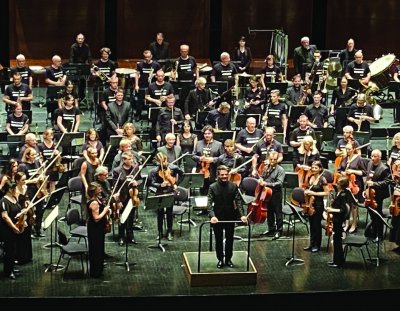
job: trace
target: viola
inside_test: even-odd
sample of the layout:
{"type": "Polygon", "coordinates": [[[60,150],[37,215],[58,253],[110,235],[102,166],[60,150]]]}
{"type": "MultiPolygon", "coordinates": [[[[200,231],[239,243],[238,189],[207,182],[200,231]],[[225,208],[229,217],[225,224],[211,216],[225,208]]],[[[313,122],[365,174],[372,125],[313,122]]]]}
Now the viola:
{"type": "Polygon", "coordinates": [[[305,202],[302,207],[303,207],[303,214],[307,215],[308,214],[309,216],[313,216],[315,212],[314,203],[315,197],[312,195],[305,195],[305,202]]]}
{"type": "Polygon", "coordinates": [[[161,170],[159,170],[159,176],[166,182],[170,183],[172,185],[176,184],[176,178],[171,175],[171,169],[168,168],[166,169],[165,170],[161,164],[161,170]]]}
{"type": "Polygon", "coordinates": [[[333,215],[332,213],[328,213],[327,216],[325,228],[325,232],[326,236],[331,236],[333,232],[333,215]]]}
{"type": "Polygon", "coordinates": [[[132,203],[134,207],[138,207],[140,203],[140,200],[138,195],[139,193],[138,189],[135,187],[131,187],[133,188],[129,189],[129,193],[132,200],[132,203]]]}
{"type": "Polygon", "coordinates": [[[210,176],[210,163],[205,161],[202,161],[201,163],[201,167],[199,173],[200,173],[204,174],[204,178],[209,178],[210,176]]]}
{"type": "Polygon", "coordinates": [[[340,168],[341,163],[343,159],[343,156],[337,156],[334,163],[334,178],[333,183],[336,184],[338,180],[341,176],[340,172],[339,174],[338,172],[340,168]]]}
{"type": "Polygon", "coordinates": [[[389,210],[391,215],[395,217],[400,215],[400,195],[393,195],[392,203],[391,204],[389,210]]]}
{"type": "Polygon", "coordinates": [[[375,199],[375,191],[373,188],[369,187],[368,188],[365,192],[365,203],[364,203],[366,207],[368,206],[372,208],[372,209],[376,209],[377,207],[377,203],[375,199]]]}
{"type": "Polygon", "coordinates": [[[267,202],[271,200],[272,194],[272,189],[268,187],[258,185],[255,190],[256,198],[253,202],[248,205],[247,213],[249,214],[249,219],[254,223],[264,223],[267,217],[267,202]]]}
{"type": "Polygon", "coordinates": [[[232,172],[234,173],[229,173],[229,180],[234,183],[238,186],[240,186],[241,180],[241,174],[240,174],[236,172],[232,172]]]}
{"type": "Polygon", "coordinates": [[[356,178],[355,174],[347,174],[347,175],[349,182],[349,187],[353,195],[357,194],[360,190],[359,187],[356,182],[356,178]]]}
{"type": "Polygon", "coordinates": [[[294,171],[298,173],[299,187],[304,188],[302,189],[308,188],[309,179],[310,179],[312,172],[311,174],[311,170],[306,170],[303,168],[299,168],[297,165],[294,171]]]}

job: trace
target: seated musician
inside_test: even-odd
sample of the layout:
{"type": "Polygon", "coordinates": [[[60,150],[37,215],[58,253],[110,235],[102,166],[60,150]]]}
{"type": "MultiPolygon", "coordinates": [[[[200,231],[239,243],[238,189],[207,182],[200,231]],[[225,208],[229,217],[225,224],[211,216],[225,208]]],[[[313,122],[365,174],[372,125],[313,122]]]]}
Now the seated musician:
{"type": "MultiPolygon", "coordinates": [[[[354,141],[353,132],[354,132],[353,128],[349,125],[343,127],[343,137],[339,139],[335,152],[336,157],[345,157],[346,155],[346,146],[348,143],[352,143],[354,141]]],[[[355,139],[355,143],[356,147],[359,147],[359,143],[355,139]]]]}
{"type": "Polygon", "coordinates": [[[323,217],[324,207],[324,198],[329,194],[329,190],[327,181],[323,174],[324,169],[320,161],[313,161],[310,169],[311,175],[307,183],[307,188],[303,191],[306,199],[306,213],[309,217],[310,227],[310,240],[309,245],[303,249],[306,251],[311,251],[312,253],[316,253],[320,250],[322,238],[321,222],[323,217]]]}
{"type": "MultiPolygon", "coordinates": [[[[122,154],[122,163],[116,168],[112,172],[114,192],[118,197],[116,205],[112,207],[114,214],[121,216],[128,203],[131,198],[130,197],[129,189],[132,187],[136,187],[142,182],[140,174],[136,174],[139,172],[139,164],[134,159],[134,158],[129,151],[122,154]],[[115,214],[115,209],[119,210],[115,214]]],[[[133,229],[133,225],[135,217],[135,207],[130,213],[127,219],[123,224],[119,221],[118,230],[119,244],[121,247],[125,243],[135,243],[133,229]]]]}
{"type": "Polygon", "coordinates": [[[6,130],[9,135],[17,135],[26,134],[29,129],[29,120],[28,116],[24,113],[22,111],[22,105],[21,103],[17,103],[14,107],[13,111],[7,115],[6,124],[6,130]]]}
{"type": "Polygon", "coordinates": [[[299,187],[306,187],[308,179],[311,173],[310,169],[313,162],[320,159],[320,155],[318,149],[317,149],[315,140],[310,136],[305,136],[302,141],[300,146],[298,149],[299,154],[299,158],[298,162],[294,162],[295,166],[295,171],[298,172],[299,182],[299,187]]]}
{"type": "Polygon", "coordinates": [[[267,218],[268,230],[263,233],[263,235],[273,235],[273,240],[279,239],[281,237],[283,229],[283,222],[282,205],[283,199],[282,194],[282,190],[285,177],[285,171],[283,167],[279,165],[278,161],[279,157],[279,153],[273,150],[268,153],[268,163],[260,175],[259,185],[262,187],[268,187],[272,189],[272,196],[267,203],[267,218]]]}
{"type": "Polygon", "coordinates": [[[264,131],[264,138],[255,145],[254,150],[255,157],[253,157],[252,164],[252,171],[251,175],[256,176],[261,173],[267,162],[269,158],[269,152],[274,151],[278,152],[278,160],[277,158],[278,163],[281,163],[283,159],[283,151],[282,144],[273,138],[275,134],[275,129],[272,127],[266,127],[264,131]]]}
{"type": "MultiPolygon", "coordinates": [[[[163,152],[158,152],[155,157],[158,163],[158,167],[152,170],[149,174],[149,187],[152,187],[156,189],[156,195],[174,193],[182,179],[184,172],[178,166],[174,164],[170,165],[167,160],[167,156],[163,152]]],[[[166,207],[162,207],[157,210],[157,225],[159,234],[159,238],[161,238],[163,230],[164,215],[166,211],[167,231],[167,237],[168,241],[173,241],[173,206],[168,206],[166,207]]]]}
{"type": "MultiPolygon", "coordinates": [[[[357,147],[356,141],[351,141],[346,144],[346,156],[342,158],[340,165],[338,169],[340,176],[344,176],[349,178],[350,184],[350,189],[356,200],[361,203],[365,201],[362,195],[362,191],[364,188],[363,176],[364,174],[364,168],[363,159],[361,158],[360,151],[357,147]]],[[[352,209],[350,221],[351,226],[349,230],[348,226],[347,224],[345,230],[346,232],[348,228],[349,233],[353,233],[357,229],[358,215],[358,207],[356,204],[352,204],[352,209]]]]}

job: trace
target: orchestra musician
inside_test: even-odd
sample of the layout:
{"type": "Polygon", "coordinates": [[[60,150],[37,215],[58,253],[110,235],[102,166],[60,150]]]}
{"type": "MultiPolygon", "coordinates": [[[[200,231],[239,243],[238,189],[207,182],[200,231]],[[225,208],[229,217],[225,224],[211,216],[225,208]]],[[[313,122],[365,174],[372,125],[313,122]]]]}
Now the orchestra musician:
{"type": "Polygon", "coordinates": [[[266,85],[268,83],[282,82],[283,78],[282,73],[280,69],[275,63],[275,56],[271,54],[270,54],[265,58],[266,65],[263,70],[260,78],[261,84],[264,90],[267,90],[266,85]]]}
{"type": "Polygon", "coordinates": [[[281,237],[283,230],[283,220],[282,207],[283,197],[282,190],[285,177],[285,171],[283,167],[279,165],[278,158],[279,160],[279,153],[273,150],[268,153],[268,163],[260,175],[259,185],[263,187],[267,187],[272,189],[272,195],[271,199],[267,202],[267,218],[268,230],[263,233],[263,235],[273,235],[273,240],[277,240],[281,237]]]}
{"type": "Polygon", "coordinates": [[[259,171],[258,170],[261,166],[264,167],[269,158],[269,154],[271,151],[275,151],[278,153],[278,157],[277,162],[280,163],[283,161],[283,148],[281,143],[274,139],[275,131],[274,127],[266,127],[264,130],[264,135],[262,140],[257,142],[256,143],[253,149],[256,156],[257,157],[253,157],[252,164],[252,171],[251,176],[257,176],[259,171]]]}
{"type": "Polygon", "coordinates": [[[243,36],[241,36],[238,42],[238,46],[236,46],[232,54],[233,57],[233,61],[237,62],[236,67],[238,71],[238,73],[242,73],[247,72],[250,66],[252,59],[252,55],[250,47],[246,46],[246,38],[243,36]]]}
{"type": "Polygon", "coordinates": [[[225,102],[222,102],[219,106],[219,107],[208,112],[208,113],[205,119],[205,124],[208,125],[212,126],[216,131],[220,130],[224,131],[227,130],[231,130],[231,124],[230,111],[230,107],[229,103],[225,102]]]}
{"type": "Polygon", "coordinates": [[[7,181],[3,188],[5,194],[4,197],[0,199],[0,208],[1,212],[0,225],[0,231],[4,245],[2,246],[4,247],[3,270],[4,276],[14,280],[16,277],[14,269],[15,262],[16,258],[17,240],[19,239],[19,235],[24,231],[18,228],[14,222],[17,215],[22,209],[16,198],[17,191],[16,187],[17,187],[16,183],[14,182],[7,181]]]}
{"type": "Polygon", "coordinates": [[[143,153],[143,147],[142,140],[136,133],[136,129],[135,125],[131,122],[128,122],[123,125],[123,134],[124,138],[131,141],[132,150],[141,154],[143,153]]]}
{"type": "Polygon", "coordinates": [[[88,147],[92,147],[96,149],[97,151],[98,157],[100,161],[103,161],[103,159],[105,155],[105,151],[103,145],[99,139],[99,135],[98,131],[94,128],[89,128],[86,132],[85,136],[86,142],[83,144],[82,149],[82,154],[86,159],[87,160],[89,159],[88,154],[88,147]]]}
{"type": "Polygon", "coordinates": [[[156,126],[156,134],[157,134],[156,138],[158,142],[162,142],[165,138],[165,135],[170,132],[174,134],[179,132],[184,119],[182,111],[180,108],[175,107],[175,103],[176,99],[174,95],[172,93],[166,97],[166,107],[161,108],[158,114],[156,126]]]}
{"type": "Polygon", "coordinates": [[[298,149],[301,145],[301,141],[303,140],[305,136],[310,136],[315,140],[316,140],[316,136],[314,131],[308,124],[308,118],[305,114],[301,114],[298,120],[299,126],[294,129],[291,133],[290,135],[289,142],[290,146],[293,147],[293,158],[294,168],[296,168],[296,163],[299,163],[299,156],[298,149]]]}
{"type": "Polygon", "coordinates": [[[39,156],[40,154],[40,150],[38,149],[37,142],[37,138],[35,134],[33,133],[27,133],[25,136],[25,144],[20,148],[18,156],[18,159],[21,160],[24,152],[26,148],[31,148],[35,149],[36,153],[37,159],[41,160],[39,156]]]}
{"type": "Polygon", "coordinates": [[[387,165],[391,168],[392,174],[393,176],[395,173],[395,168],[394,164],[395,164],[397,160],[400,160],[400,131],[393,136],[392,142],[392,146],[390,152],[389,157],[387,161],[387,165]]]}
{"type": "Polygon", "coordinates": [[[14,182],[15,182],[15,175],[17,174],[18,170],[18,162],[16,159],[10,158],[4,166],[2,170],[1,178],[0,183],[0,197],[4,196],[3,188],[5,184],[7,181],[14,182]]]}
{"type": "Polygon", "coordinates": [[[392,171],[392,176],[394,187],[392,194],[390,210],[391,214],[391,222],[392,228],[390,229],[389,240],[397,246],[391,250],[400,256],[400,201],[400,161],[396,159],[395,167],[396,171],[392,171]]]}
{"type": "MultiPolygon", "coordinates": [[[[132,187],[136,187],[143,182],[140,174],[138,174],[139,170],[139,164],[135,161],[131,152],[127,151],[122,154],[122,163],[116,168],[112,172],[113,181],[114,193],[118,195],[118,200],[114,203],[118,205],[112,208],[118,208],[118,214],[121,216],[130,199],[129,189],[132,187]]],[[[133,226],[136,208],[133,208],[127,219],[123,224],[119,221],[118,227],[119,245],[122,246],[126,243],[135,243],[135,240],[133,230],[133,226]]]]}
{"type": "Polygon", "coordinates": [[[32,90],[33,83],[32,70],[28,67],[30,66],[26,66],[26,60],[24,55],[19,53],[16,57],[16,66],[11,68],[10,71],[10,76],[14,76],[15,73],[19,73],[21,76],[21,82],[27,85],[32,90]]]}
{"type": "Polygon", "coordinates": [[[17,103],[14,110],[7,115],[6,124],[6,130],[8,134],[13,135],[17,135],[26,134],[29,129],[29,127],[30,123],[29,118],[26,114],[22,112],[23,110],[21,103],[17,103]]]}
{"type": "Polygon", "coordinates": [[[57,115],[57,124],[58,130],[62,133],[70,133],[75,132],[75,133],[79,131],[80,121],[80,113],[81,115],[80,109],[75,106],[75,98],[71,95],[66,95],[64,105],[61,109],[58,110],[57,115]]]}
{"type": "Polygon", "coordinates": [[[169,42],[164,41],[164,33],[160,32],[156,34],[156,40],[151,43],[150,42],[149,49],[154,56],[155,61],[156,60],[165,60],[169,58],[169,42]]]}
{"type": "Polygon", "coordinates": [[[123,138],[122,138],[119,143],[119,149],[117,153],[113,159],[111,168],[112,170],[119,166],[121,162],[121,157],[124,152],[127,151],[131,152],[134,157],[135,161],[140,164],[143,164],[145,160],[144,156],[133,150],[132,149],[132,144],[130,140],[123,138]]]}
{"type": "MultiPolygon", "coordinates": [[[[24,173],[27,178],[26,182],[27,188],[26,194],[31,202],[35,195],[39,198],[36,194],[39,190],[40,186],[45,182],[45,172],[42,171],[44,167],[40,164],[39,160],[36,160],[37,155],[37,151],[35,149],[28,147],[24,151],[21,161],[18,167],[18,171],[24,173]]],[[[35,213],[36,217],[35,224],[33,228],[33,235],[37,238],[44,237],[46,236],[41,233],[41,229],[45,206],[43,201],[42,201],[35,205],[35,213]]],[[[42,195],[47,194],[46,185],[43,185],[42,190],[42,195]]]]}
{"type": "Polygon", "coordinates": [[[214,232],[216,249],[216,255],[218,260],[217,267],[219,269],[223,268],[225,264],[230,268],[234,267],[232,260],[235,223],[219,223],[219,221],[233,221],[240,220],[244,223],[247,223],[247,217],[241,215],[239,206],[241,199],[238,189],[238,186],[234,183],[229,181],[229,168],[222,165],[217,168],[218,175],[218,179],[210,185],[208,193],[208,207],[211,224],[214,232]],[[225,246],[224,243],[224,231],[225,233],[225,246]]]}
{"type": "MultiPolygon", "coordinates": [[[[176,136],[172,133],[167,133],[165,136],[165,145],[160,147],[158,147],[157,152],[161,152],[165,154],[167,158],[167,162],[169,163],[174,162],[179,158],[180,158],[182,154],[182,150],[180,146],[175,145],[176,140],[176,136]]],[[[179,166],[180,166],[180,163],[175,164],[179,166]]]]}
{"type": "Polygon", "coordinates": [[[352,129],[354,128],[349,125],[347,125],[343,127],[343,137],[339,139],[336,147],[335,154],[338,157],[346,157],[347,153],[346,152],[346,145],[349,143],[353,143],[353,140],[356,148],[359,147],[359,143],[356,139],[355,141],[353,135],[354,130],[352,129]]]}
{"type": "MultiPolygon", "coordinates": [[[[167,160],[167,156],[162,152],[158,152],[155,157],[158,163],[158,167],[149,172],[149,189],[155,188],[155,194],[158,195],[174,193],[178,188],[178,186],[182,179],[184,172],[177,165],[173,164],[169,164],[167,160]]],[[[173,236],[173,206],[168,206],[162,207],[157,210],[157,224],[159,235],[161,238],[163,230],[164,216],[166,212],[167,232],[167,237],[168,241],[172,241],[174,237],[173,236]]]]}
{"type": "Polygon", "coordinates": [[[190,121],[186,119],[183,123],[181,131],[177,136],[176,143],[176,145],[181,147],[182,149],[182,153],[187,153],[192,154],[195,146],[197,143],[198,139],[197,134],[193,133],[192,125],[190,121]]]}
{"type": "MultiPolygon", "coordinates": [[[[372,200],[371,189],[374,190],[374,200],[376,203],[376,211],[383,217],[383,201],[390,196],[389,190],[389,186],[393,183],[389,167],[383,163],[381,159],[382,155],[381,151],[378,149],[374,149],[371,153],[371,159],[366,167],[366,177],[367,175],[366,186],[363,195],[367,201],[368,197],[372,200]]],[[[371,218],[371,223],[367,225],[366,231],[365,235],[371,238],[382,240],[383,238],[383,232],[384,226],[382,222],[375,213],[368,211],[371,218]]]]}
{"type": "MultiPolygon", "coordinates": [[[[350,106],[352,104],[353,98],[357,90],[355,90],[348,86],[348,82],[347,77],[343,76],[340,81],[340,86],[337,87],[333,90],[331,99],[330,114],[335,116],[337,108],[350,106]]],[[[343,124],[338,122],[341,120],[336,120],[336,124],[340,126],[339,124],[343,124]]]]}
{"type": "Polygon", "coordinates": [[[108,109],[109,104],[116,101],[116,94],[118,90],[118,79],[116,76],[112,76],[109,82],[109,87],[102,92],[100,98],[100,103],[97,107],[97,116],[98,120],[101,124],[100,137],[101,142],[105,145],[107,140],[108,135],[106,130],[108,123],[106,119],[106,113],[108,109]]]}
{"type": "Polygon", "coordinates": [[[65,83],[64,89],[60,91],[58,100],[58,109],[60,110],[64,106],[68,95],[72,95],[74,98],[74,106],[77,108],[79,108],[79,102],[78,93],[76,89],[75,90],[75,86],[72,81],[67,79],[65,83]]]}
{"type": "Polygon", "coordinates": [[[243,166],[237,170],[235,170],[235,169],[245,162],[243,156],[236,152],[235,149],[234,141],[230,139],[228,139],[224,141],[224,147],[225,153],[221,154],[218,158],[217,162],[217,166],[222,165],[223,165],[229,168],[231,177],[230,180],[233,181],[232,178],[232,173],[239,174],[239,180],[235,180],[239,187],[241,179],[241,178],[247,167],[243,166]]]}
{"type": "Polygon", "coordinates": [[[288,120],[287,115],[287,108],[285,103],[280,101],[280,91],[277,89],[275,89],[270,91],[270,103],[267,104],[266,110],[264,116],[263,115],[264,126],[268,125],[270,127],[274,127],[277,133],[284,133],[284,142],[286,137],[288,120]]]}
{"type": "Polygon", "coordinates": [[[236,137],[235,146],[237,150],[239,150],[244,157],[253,155],[255,151],[256,144],[260,141],[264,134],[262,130],[257,127],[256,119],[254,117],[250,117],[246,119],[246,127],[240,130],[236,137]]]}
{"type": "Polygon", "coordinates": [[[322,97],[322,93],[319,91],[315,91],[313,97],[313,103],[307,106],[304,112],[304,113],[308,118],[308,125],[313,128],[326,128],[328,125],[328,108],[324,105],[321,104],[322,97]]]}
{"type": "Polygon", "coordinates": [[[317,49],[316,45],[312,45],[311,46],[309,37],[306,36],[301,38],[301,45],[297,47],[294,49],[293,58],[293,63],[295,71],[295,74],[300,74],[302,79],[304,80],[305,78],[306,72],[310,72],[313,62],[313,52],[317,49]]]}
{"type": "Polygon", "coordinates": [[[261,87],[259,85],[259,81],[258,77],[252,75],[249,79],[250,86],[246,91],[245,99],[244,112],[246,114],[258,114],[262,115],[264,110],[264,106],[266,101],[266,94],[265,90],[261,87]]]}
{"type": "Polygon", "coordinates": [[[287,88],[285,96],[285,99],[288,106],[301,105],[306,105],[311,102],[312,102],[312,99],[311,94],[312,96],[311,88],[307,88],[307,89],[303,86],[302,85],[302,79],[300,74],[299,74],[292,76],[292,85],[287,88]]]}
{"type": "Polygon", "coordinates": [[[363,54],[361,50],[358,50],[354,55],[354,60],[348,63],[345,69],[345,75],[347,79],[358,79],[360,83],[358,89],[361,90],[365,87],[363,86],[368,86],[371,76],[371,72],[369,68],[369,66],[367,62],[363,60],[363,54]]]}
{"type": "Polygon", "coordinates": [[[134,88],[137,96],[136,105],[135,117],[135,121],[140,121],[141,119],[142,112],[144,108],[145,104],[145,97],[147,89],[149,85],[152,81],[154,73],[161,69],[161,65],[157,61],[152,59],[154,54],[149,50],[145,50],[143,53],[144,60],[138,63],[137,68],[137,76],[135,80],[134,88]]]}
{"type": "Polygon", "coordinates": [[[310,252],[315,253],[320,250],[322,238],[321,222],[323,217],[324,207],[324,197],[328,196],[329,192],[328,185],[327,181],[323,174],[324,169],[320,161],[313,161],[310,168],[311,176],[308,182],[308,187],[304,190],[304,194],[306,198],[306,202],[308,211],[310,226],[310,241],[309,245],[303,249],[306,251],[312,251],[310,252]]]}
{"type": "MultiPolygon", "coordinates": [[[[212,100],[211,95],[211,90],[206,88],[206,79],[203,77],[199,77],[195,82],[195,88],[189,91],[188,95],[186,98],[184,106],[184,114],[186,120],[196,120],[197,112],[200,111],[210,110],[211,106],[215,104],[212,100]]],[[[202,125],[200,124],[196,124],[196,128],[202,125]]]]}
{"type": "Polygon", "coordinates": [[[299,187],[306,187],[308,183],[308,178],[310,177],[310,173],[312,173],[311,168],[312,163],[320,159],[320,155],[318,149],[317,149],[315,140],[310,136],[305,136],[301,142],[300,148],[299,146],[298,150],[299,156],[298,162],[294,160],[295,169],[298,173],[299,181],[299,187]]]}
{"type": "Polygon", "coordinates": [[[13,83],[7,86],[4,93],[3,100],[5,104],[5,109],[8,114],[14,111],[17,103],[21,104],[23,110],[31,110],[31,102],[33,99],[32,89],[27,85],[29,84],[22,83],[22,77],[20,73],[16,71],[12,77],[13,83]]]}
{"type": "MultiPolygon", "coordinates": [[[[220,62],[214,65],[210,76],[211,82],[222,81],[226,81],[228,84],[228,90],[235,85],[235,75],[239,73],[235,65],[231,61],[229,53],[223,51],[220,55],[220,62]]],[[[231,92],[227,92],[221,100],[231,103],[232,101],[232,96],[231,92]]]]}
{"type": "MultiPolygon", "coordinates": [[[[194,57],[189,55],[189,45],[183,43],[180,47],[180,55],[172,64],[172,68],[170,76],[170,80],[175,81],[191,81],[193,82],[199,78],[199,70],[196,61],[194,57]]],[[[180,98],[187,98],[184,96],[180,98]]]]}
{"type": "Polygon", "coordinates": [[[125,123],[130,122],[130,113],[131,107],[130,103],[124,100],[124,92],[122,89],[118,89],[115,94],[115,101],[108,104],[108,108],[106,112],[106,118],[107,124],[106,122],[107,137],[112,135],[116,135],[123,136],[123,127],[125,123]]]}
{"type": "MultiPolygon", "coordinates": [[[[203,135],[203,139],[198,141],[195,147],[192,159],[197,163],[197,172],[200,172],[204,174],[204,183],[202,188],[200,190],[201,195],[207,195],[210,184],[216,179],[216,164],[219,156],[224,153],[223,147],[222,143],[218,141],[213,139],[214,131],[213,127],[207,124],[202,131],[203,135]]],[[[205,215],[208,211],[204,210],[198,214],[205,215]]]]}
{"type": "Polygon", "coordinates": [[[354,202],[354,198],[352,194],[348,188],[349,184],[348,178],[343,176],[344,177],[340,177],[336,184],[337,188],[334,199],[332,200],[331,205],[327,207],[326,212],[332,215],[333,229],[333,260],[330,262],[328,262],[328,266],[332,268],[343,268],[345,261],[343,248],[342,241],[343,229],[343,225],[349,216],[350,212],[350,205],[354,202]]]}
{"type": "MultiPolygon", "coordinates": [[[[365,173],[364,165],[358,147],[358,141],[350,140],[345,147],[346,152],[346,156],[343,157],[337,170],[340,175],[348,178],[349,180],[350,188],[356,200],[360,203],[364,202],[364,199],[362,195],[362,191],[364,188],[364,184],[363,177],[365,173]]],[[[358,217],[358,208],[357,204],[352,204],[351,217],[350,221],[351,226],[350,229],[347,224],[344,230],[353,233],[357,229],[358,217]]]]}
{"type": "Polygon", "coordinates": [[[351,105],[349,111],[347,115],[347,119],[352,127],[357,131],[370,132],[370,123],[374,121],[373,113],[373,109],[371,105],[367,103],[365,93],[360,93],[357,97],[357,102],[351,105]]]}
{"type": "MultiPolygon", "coordinates": [[[[91,70],[92,74],[95,78],[95,85],[98,89],[110,80],[110,77],[114,76],[116,73],[117,64],[113,60],[109,59],[111,52],[110,48],[106,47],[100,48],[100,59],[93,63],[94,65],[91,70]],[[109,79],[105,79],[106,76],[109,79]]],[[[95,89],[93,94],[96,95],[95,89]]],[[[96,99],[93,100],[97,103],[96,99]]]]}

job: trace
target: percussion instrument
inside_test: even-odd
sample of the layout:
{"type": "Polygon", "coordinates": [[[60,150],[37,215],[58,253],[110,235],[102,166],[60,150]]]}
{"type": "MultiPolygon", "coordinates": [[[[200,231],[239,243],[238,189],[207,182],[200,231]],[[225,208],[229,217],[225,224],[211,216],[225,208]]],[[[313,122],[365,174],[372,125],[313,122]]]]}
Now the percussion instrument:
{"type": "Polygon", "coordinates": [[[29,66],[29,67],[34,74],[42,74],[46,72],[44,71],[46,71],[44,67],[40,66],[29,66]]]}
{"type": "Polygon", "coordinates": [[[115,72],[116,72],[118,79],[119,83],[118,83],[120,88],[125,89],[126,85],[126,80],[129,80],[135,77],[137,72],[135,69],[129,68],[116,68],[115,72]]]}
{"type": "Polygon", "coordinates": [[[249,86],[249,79],[252,75],[245,73],[240,73],[242,74],[238,74],[238,86],[242,88],[245,88],[249,86]]]}
{"type": "Polygon", "coordinates": [[[380,90],[388,87],[389,83],[392,79],[392,75],[396,68],[392,66],[396,66],[396,56],[393,54],[387,54],[376,60],[370,64],[369,68],[371,72],[371,81],[376,83],[380,90]]]}
{"type": "Polygon", "coordinates": [[[208,64],[204,64],[200,66],[199,65],[199,70],[200,74],[205,75],[207,75],[211,73],[212,69],[212,67],[207,65],[208,64]]]}

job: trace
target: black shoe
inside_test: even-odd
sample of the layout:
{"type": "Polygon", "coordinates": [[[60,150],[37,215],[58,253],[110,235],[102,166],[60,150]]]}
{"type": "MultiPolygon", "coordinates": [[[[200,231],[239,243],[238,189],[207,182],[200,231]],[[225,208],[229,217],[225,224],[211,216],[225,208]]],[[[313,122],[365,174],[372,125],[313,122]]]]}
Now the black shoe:
{"type": "Polygon", "coordinates": [[[227,260],[225,263],[229,268],[233,268],[234,266],[234,265],[231,260],[227,260]]]}
{"type": "Polygon", "coordinates": [[[128,243],[132,244],[136,244],[136,242],[134,238],[128,238],[127,242],[128,240],[128,243]]]}
{"type": "Polygon", "coordinates": [[[306,251],[311,251],[312,250],[312,246],[306,246],[308,247],[304,247],[303,250],[306,251]]]}
{"type": "Polygon", "coordinates": [[[219,269],[223,268],[224,264],[223,261],[220,260],[219,262],[218,260],[217,267],[219,269]]]}
{"type": "Polygon", "coordinates": [[[342,266],[335,264],[329,264],[328,262],[328,266],[332,268],[337,268],[338,269],[342,268],[342,266]]]}
{"type": "Polygon", "coordinates": [[[313,253],[319,252],[320,249],[317,247],[313,247],[311,250],[312,254],[313,253]]]}
{"type": "Polygon", "coordinates": [[[143,226],[141,225],[139,225],[135,224],[137,225],[133,225],[133,230],[138,231],[139,231],[143,230],[143,226]]]}
{"type": "Polygon", "coordinates": [[[273,238],[272,239],[272,240],[276,240],[280,238],[281,237],[281,233],[279,231],[277,232],[276,232],[273,238]]]}
{"type": "Polygon", "coordinates": [[[125,239],[121,238],[119,240],[119,244],[118,242],[119,246],[123,246],[124,244],[124,240],[125,239]]]}
{"type": "Polygon", "coordinates": [[[207,210],[202,210],[198,212],[197,211],[196,215],[199,216],[207,215],[207,210]]]}
{"type": "Polygon", "coordinates": [[[334,263],[335,262],[331,261],[327,263],[329,265],[333,265],[334,263]]]}
{"type": "Polygon", "coordinates": [[[262,233],[261,235],[271,236],[275,234],[276,230],[272,229],[273,230],[268,230],[262,233]]]}

